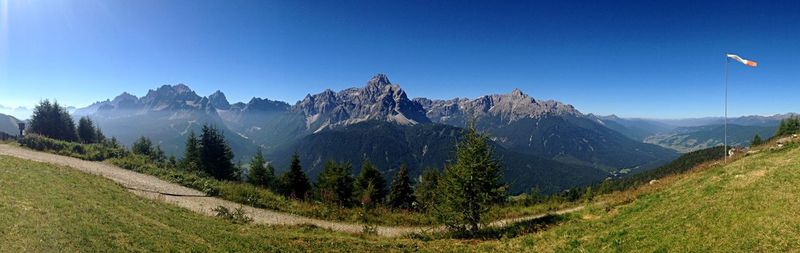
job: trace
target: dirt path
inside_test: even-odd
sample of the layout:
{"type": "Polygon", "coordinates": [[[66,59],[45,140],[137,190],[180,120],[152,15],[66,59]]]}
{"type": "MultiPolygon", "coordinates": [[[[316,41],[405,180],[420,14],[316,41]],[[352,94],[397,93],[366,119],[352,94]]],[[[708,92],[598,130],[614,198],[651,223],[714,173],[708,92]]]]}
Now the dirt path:
{"type": "MultiPolygon", "coordinates": [[[[137,195],[166,202],[203,214],[211,216],[216,214],[211,210],[218,206],[224,206],[230,209],[237,208],[243,205],[237,203],[213,197],[199,197],[206,195],[199,191],[162,180],[156,177],[135,172],[100,162],[94,162],[27,149],[12,145],[0,144],[0,154],[29,160],[67,166],[86,173],[102,176],[111,180],[125,187],[137,195]],[[166,195],[161,193],[167,193],[181,196],[166,195]]],[[[250,217],[254,219],[254,223],[276,225],[292,225],[309,224],[337,231],[352,233],[361,233],[363,226],[359,224],[336,222],[323,220],[252,207],[243,206],[250,217]]],[[[442,227],[397,227],[377,226],[378,235],[392,237],[400,236],[415,232],[427,232],[444,230],[442,227]]],[[[541,214],[518,218],[506,219],[493,222],[488,226],[504,226],[512,223],[536,219],[543,217],[548,214],[541,214]]],[[[558,215],[582,210],[583,206],[553,212],[558,215]]]]}

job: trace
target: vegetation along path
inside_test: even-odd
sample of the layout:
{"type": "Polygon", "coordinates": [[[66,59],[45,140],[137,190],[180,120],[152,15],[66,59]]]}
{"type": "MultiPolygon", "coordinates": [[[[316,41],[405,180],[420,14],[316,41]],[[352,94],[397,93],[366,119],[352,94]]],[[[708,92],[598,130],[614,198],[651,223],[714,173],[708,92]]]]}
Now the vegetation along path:
{"type": "MultiPolygon", "coordinates": [[[[216,214],[212,209],[218,206],[223,206],[232,209],[242,206],[255,223],[275,225],[295,225],[308,224],[337,231],[352,233],[360,233],[364,226],[357,224],[328,221],[246,206],[233,202],[213,197],[207,197],[203,192],[164,181],[156,177],[135,172],[104,163],[88,161],[27,149],[13,145],[0,144],[0,154],[35,161],[67,166],[86,173],[102,176],[116,182],[130,191],[140,196],[163,201],[203,214],[212,216],[216,214]]],[[[400,236],[415,232],[436,231],[442,231],[443,227],[397,227],[377,226],[378,235],[390,237],[400,236]]],[[[523,217],[499,220],[491,223],[490,226],[505,226],[513,223],[542,218],[548,214],[540,214],[523,217]]],[[[584,206],[579,206],[554,212],[554,214],[563,214],[581,210],[584,206]]]]}

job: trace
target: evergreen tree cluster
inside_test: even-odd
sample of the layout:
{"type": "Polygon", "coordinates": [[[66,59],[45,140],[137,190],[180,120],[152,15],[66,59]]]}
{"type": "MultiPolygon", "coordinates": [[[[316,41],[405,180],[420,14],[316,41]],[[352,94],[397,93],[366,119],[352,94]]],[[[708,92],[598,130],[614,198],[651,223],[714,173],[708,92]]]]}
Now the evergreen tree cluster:
{"type": "Polygon", "coordinates": [[[34,109],[32,117],[28,127],[27,132],[31,133],[35,133],[49,138],[73,142],[78,141],[78,137],[75,125],[73,120],[69,114],[66,108],[59,105],[58,102],[51,102],[48,100],[42,100],[34,109]]]}
{"type": "Polygon", "coordinates": [[[792,117],[781,120],[775,136],[777,137],[787,135],[796,134],[800,132],[800,117],[792,117]]]}
{"type": "MultiPolygon", "coordinates": [[[[139,138],[132,144],[131,151],[134,154],[145,156],[156,162],[162,162],[167,161],[167,157],[165,153],[161,148],[160,145],[154,145],[152,141],[148,138],[143,136],[139,138]]],[[[174,160],[173,156],[170,160],[174,160]]]]}
{"type": "Polygon", "coordinates": [[[255,155],[251,160],[249,166],[248,181],[256,185],[268,188],[273,187],[274,177],[274,169],[272,165],[267,163],[263,156],[261,148],[259,147],[255,155]]]}
{"type": "Polygon", "coordinates": [[[63,107],[56,102],[51,102],[48,100],[42,100],[34,109],[33,115],[27,129],[27,132],[40,135],[54,139],[72,142],[79,142],[85,144],[103,143],[107,141],[106,138],[99,127],[95,126],[94,122],[89,117],[81,117],[78,122],[77,127],[65,107],[63,107]]]}
{"type": "Polygon", "coordinates": [[[281,177],[280,190],[283,194],[289,197],[299,199],[305,199],[310,191],[311,187],[308,178],[302,169],[299,156],[297,153],[294,153],[292,159],[289,171],[288,171],[281,177]]]}
{"type": "Polygon", "coordinates": [[[751,147],[753,146],[757,146],[763,144],[764,142],[760,136],[761,135],[756,134],[753,138],[751,142],[751,147]]]}
{"type": "Polygon", "coordinates": [[[203,125],[200,136],[196,136],[192,131],[187,138],[184,157],[180,164],[186,169],[192,171],[201,172],[221,180],[239,180],[236,177],[238,168],[234,166],[232,159],[234,155],[229,145],[225,140],[223,133],[214,126],[203,125]]]}

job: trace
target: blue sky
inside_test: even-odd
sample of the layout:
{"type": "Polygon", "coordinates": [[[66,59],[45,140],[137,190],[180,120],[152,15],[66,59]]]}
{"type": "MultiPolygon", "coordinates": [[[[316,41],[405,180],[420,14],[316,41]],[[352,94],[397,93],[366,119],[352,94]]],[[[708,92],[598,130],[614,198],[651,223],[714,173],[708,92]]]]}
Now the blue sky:
{"type": "Polygon", "coordinates": [[[783,113],[800,109],[800,1],[596,1],[484,1],[232,1],[0,0],[0,106],[33,106],[38,100],[51,97],[65,104],[79,107],[126,92],[141,96],[159,85],[185,83],[204,96],[220,88],[231,101],[248,101],[252,96],[295,102],[307,94],[362,85],[375,73],[385,73],[412,97],[450,98],[509,92],[516,87],[538,99],[554,99],[575,105],[583,113],[612,114],[631,117],[674,118],[722,115],[723,54],[729,51],[760,62],[756,70],[732,63],[730,70],[730,115],[783,113]]]}

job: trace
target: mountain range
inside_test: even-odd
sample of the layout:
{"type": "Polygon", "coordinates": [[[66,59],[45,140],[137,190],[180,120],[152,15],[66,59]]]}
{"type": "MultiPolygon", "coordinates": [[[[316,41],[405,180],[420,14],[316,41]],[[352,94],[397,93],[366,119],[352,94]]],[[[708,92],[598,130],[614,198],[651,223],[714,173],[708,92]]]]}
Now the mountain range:
{"type": "Polygon", "coordinates": [[[597,181],[620,169],[643,170],[657,166],[677,157],[678,152],[629,137],[601,122],[594,115],[585,115],[570,105],[556,101],[535,99],[517,89],[505,94],[486,95],[475,99],[459,98],[444,100],[421,98],[410,99],[399,85],[391,83],[386,75],[379,74],[368,80],[364,86],[337,91],[327,90],[306,97],[293,105],[264,98],[253,98],[247,102],[230,103],[221,91],[202,97],[185,85],[165,85],[150,91],[141,98],[128,93],[75,110],[73,116],[90,116],[108,136],[116,136],[122,143],[129,144],[140,136],[149,136],[168,153],[180,156],[187,133],[197,131],[204,124],[211,124],[223,130],[238,159],[245,162],[260,145],[279,171],[287,169],[289,156],[296,151],[300,154],[303,166],[313,178],[326,160],[352,162],[356,174],[364,160],[368,159],[381,169],[388,179],[401,164],[407,164],[413,177],[426,168],[441,168],[454,157],[454,146],[463,133],[463,127],[470,123],[489,135],[505,169],[505,177],[514,193],[538,186],[544,191],[552,192],[597,181]]]}

